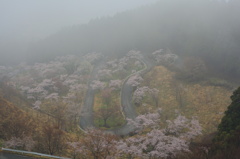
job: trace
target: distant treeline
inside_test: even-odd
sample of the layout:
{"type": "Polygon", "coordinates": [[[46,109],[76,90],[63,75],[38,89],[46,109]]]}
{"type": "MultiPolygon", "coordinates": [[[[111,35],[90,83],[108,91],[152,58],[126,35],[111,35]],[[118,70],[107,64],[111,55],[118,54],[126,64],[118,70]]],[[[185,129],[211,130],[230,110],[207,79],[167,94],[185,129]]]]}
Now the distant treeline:
{"type": "Polygon", "coordinates": [[[92,20],[88,24],[77,26],[72,26],[45,39],[32,45],[29,51],[28,61],[44,61],[52,59],[56,56],[68,54],[83,54],[91,52],[100,52],[109,55],[116,55],[120,56],[133,49],[139,50],[145,53],[151,53],[158,49],[165,48],[169,48],[172,52],[181,56],[196,56],[204,60],[208,68],[217,73],[223,74],[232,78],[240,78],[240,5],[240,1],[236,0],[232,0],[227,3],[225,1],[211,0],[161,0],[155,4],[147,6],[137,9],[118,14],[112,17],[108,17],[92,20]]]}

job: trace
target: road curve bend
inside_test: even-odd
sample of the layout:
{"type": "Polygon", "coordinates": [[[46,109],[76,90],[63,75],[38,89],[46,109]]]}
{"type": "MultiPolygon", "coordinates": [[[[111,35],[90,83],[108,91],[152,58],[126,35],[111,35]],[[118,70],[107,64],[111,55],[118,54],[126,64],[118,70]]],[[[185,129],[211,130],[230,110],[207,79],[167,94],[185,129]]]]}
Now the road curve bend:
{"type": "MultiPolygon", "coordinates": [[[[121,90],[121,103],[122,111],[126,120],[127,118],[131,119],[136,119],[137,115],[135,108],[132,102],[132,94],[134,90],[133,86],[129,85],[127,82],[130,77],[135,75],[138,74],[142,74],[142,75],[149,71],[154,65],[153,61],[147,57],[137,59],[140,61],[144,64],[145,68],[141,70],[133,74],[132,74],[125,79],[121,90]]],[[[94,79],[97,72],[97,68],[99,68],[100,67],[95,67],[92,72],[88,85],[88,88],[85,99],[84,104],[82,108],[80,119],[80,128],[84,130],[90,127],[94,127],[93,118],[93,111],[94,95],[94,91],[90,86],[90,84],[94,79]]],[[[113,133],[117,135],[127,135],[132,132],[134,131],[134,127],[133,127],[126,122],[123,126],[116,128],[108,130],[106,131],[112,133],[113,133]]]]}

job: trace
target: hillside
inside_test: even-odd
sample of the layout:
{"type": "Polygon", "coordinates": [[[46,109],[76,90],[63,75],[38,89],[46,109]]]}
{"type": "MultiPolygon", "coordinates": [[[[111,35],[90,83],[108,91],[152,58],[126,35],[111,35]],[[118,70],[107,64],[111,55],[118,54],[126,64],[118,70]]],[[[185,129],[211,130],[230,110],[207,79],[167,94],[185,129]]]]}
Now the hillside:
{"type": "Polygon", "coordinates": [[[132,49],[139,50],[145,53],[150,53],[160,48],[170,48],[175,54],[187,56],[197,56],[203,59],[206,63],[209,69],[215,74],[227,78],[240,78],[240,70],[238,65],[239,61],[239,50],[240,36],[239,32],[240,20],[238,16],[240,4],[239,1],[232,0],[228,3],[218,1],[198,0],[193,1],[189,0],[161,0],[153,5],[144,7],[118,14],[114,16],[93,20],[87,24],[78,26],[69,27],[47,38],[33,44],[29,50],[28,62],[39,61],[47,61],[55,57],[70,54],[75,54],[82,55],[91,52],[100,52],[106,55],[117,56],[123,56],[123,54],[132,49]]]}
{"type": "MultiPolygon", "coordinates": [[[[43,153],[73,157],[83,155],[87,158],[95,155],[90,150],[96,146],[95,142],[109,142],[110,147],[99,146],[107,149],[102,152],[96,152],[102,155],[116,155],[105,152],[114,152],[118,149],[117,155],[132,155],[136,156],[148,155],[143,148],[139,150],[139,154],[135,154],[135,150],[130,152],[128,147],[123,148],[125,144],[136,146],[144,146],[142,140],[148,141],[156,136],[160,147],[165,148],[166,143],[172,142],[170,152],[165,156],[172,156],[172,147],[177,155],[188,151],[193,148],[189,141],[195,141],[195,137],[215,132],[223,114],[230,102],[229,97],[235,85],[212,75],[206,69],[204,61],[199,58],[178,56],[172,53],[170,49],[162,49],[154,51],[151,56],[142,55],[140,51],[131,50],[122,58],[107,57],[97,53],[88,54],[84,56],[69,56],[57,57],[53,61],[31,65],[23,64],[12,67],[2,67],[3,75],[0,92],[1,130],[0,137],[5,147],[35,151],[43,153]],[[120,138],[116,135],[121,128],[127,132],[120,138]],[[86,126],[93,126],[98,129],[87,129],[86,126]],[[103,131],[116,132],[115,136],[103,131]],[[116,146],[120,144],[120,149],[116,146]]],[[[163,151],[157,150],[156,156],[160,156],[163,151]]],[[[149,155],[154,150],[150,148],[149,155]]],[[[191,155],[187,153],[185,157],[191,155]]]]}
{"type": "Polygon", "coordinates": [[[240,1],[232,0],[228,2],[217,0],[159,0],[156,4],[147,6],[108,17],[93,20],[87,24],[67,28],[48,37],[32,44],[28,51],[28,62],[13,66],[0,66],[0,146],[74,158],[120,158],[156,158],[201,159],[209,157],[211,148],[216,153],[226,147],[228,141],[237,140],[233,148],[238,150],[239,123],[240,117],[238,113],[240,88],[231,96],[234,89],[239,85],[240,73],[240,17],[240,1]]]}
{"type": "Polygon", "coordinates": [[[11,139],[12,136],[19,137],[27,136],[31,134],[34,130],[35,124],[36,124],[32,117],[30,115],[19,108],[15,106],[6,100],[4,98],[0,97],[0,130],[1,130],[0,134],[0,138],[7,140],[11,139]]]}
{"type": "MultiPolygon", "coordinates": [[[[173,119],[177,114],[181,114],[188,117],[197,117],[200,123],[203,128],[203,133],[211,133],[217,130],[217,127],[221,120],[226,109],[230,102],[230,96],[232,91],[227,88],[223,86],[218,86],[208,83],[204,81],[192,83],[186,82],[176,79],[176,72],[170,71],[166,67],[162,66],[157,66],[154,68],[144,76],[144,81],[141,86],[147,86],[151,88],[155,88],[159,90],[158,97],[158,105],[163,111],[163,116],[164,120],[173,119]]],[[[138,106],[138,112],[142,114],[146,112],[154,112],[157,108],[151,98],[147,97],[142,101],[142,105],[138,106]]]]}

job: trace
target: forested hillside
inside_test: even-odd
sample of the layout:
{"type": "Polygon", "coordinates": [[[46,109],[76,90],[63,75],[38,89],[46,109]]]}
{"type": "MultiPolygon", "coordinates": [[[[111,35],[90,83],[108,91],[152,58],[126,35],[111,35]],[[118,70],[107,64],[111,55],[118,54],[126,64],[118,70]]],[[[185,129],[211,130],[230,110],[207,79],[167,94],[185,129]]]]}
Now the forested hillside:
{"type": "Polygon", "coordinates": [[[202,135],[207,135],[216,131],[225,110],[229,102],[230,91],[234,85],[218,78],[213,79],[205,75],[201,60],[196,59],[194,64],[187,68],[185,62],[179,67],[178,61],[186,61],[167,50],[158,50],[147,56],[142,55],[139,51],[130,50],[124,57],[118,59],[108,58],[98,53],[87,54],[86,56],[68,56],[58,57],[52,61],[44,63],[36,63],[32,65],[22,64],[15,67],[1,67],[2,76],[0,88],[1,104],[1,129],[0,138],[3,142],[3,146],[23,150],[28,150],[51,154],[80,158],[83,156],[87,158],[95,155],[105,156],[113,156],[117,158],[123,158],[127,155],[138,157],[143,156],[147,158],[164,158],[178,156],[189,157],[196,151],[205,152],[198,146],[194,147],[192,143],[200,143],[202,135]],[[103,151],[90,151],[97,146],[103,151]],[[130,127],[132,129],[125,129],[126,124],[130,127]],[[108,141],[108,147],[103,145],[108,141]],[[96,129],[87,129],[92,126],[96,129]],[[122,127],[124,131],[118,132],[122,127]]]}
{"type": "Polygon", "coordinates": [[[240,2],[236,0],[227,1],[215,0],[160,0],[155,4],[117,14],[113,16],[92,20],[88,24],[69,27],[46,38],[31,44],[28,49],[27,62],[16,65],[0,66],[0,147],[5,147],[22,150],[34,151],[54,155],[65,156],[77,159],[87,158],[102,159],[108,158],[121,159],[126,158],[137,159],[141,158],[180,159],[229,159],[238,158],[240,121],[239,109],[240,97],[240,88],[236,89],[239,85],[240,75],[240,13],[240,2]]]}
{"type": "Polygon", "coordinates": [[[196,56],[202,58],[206,63],[209,69],[217,75],[225,77],[232,77],[236,78],[240,77],[240,70],[238,65],[239,61],[239,49],[240,37],[239,30],[240,26],[239,13],[240,2],[236,0],[232,0],[227,3],[223,1],[195,0],[173,0],[169,1],[165,0],[160,0],[158,3],[148,6],[118,14],[112,17],[107,17],[93,20],[87,24],[78,26],[78,25],[70,27],[32,45],[29,51],[28,61],[45,61],[51,59],[57,55],[76,54],[85,54],[91,52],[101,52],[108,55],[116,55],[120,56],[132,49],[140,50],[145,53],[150,53],[160,48],[170,48],[176,54],[183,56],[196,56]]]}

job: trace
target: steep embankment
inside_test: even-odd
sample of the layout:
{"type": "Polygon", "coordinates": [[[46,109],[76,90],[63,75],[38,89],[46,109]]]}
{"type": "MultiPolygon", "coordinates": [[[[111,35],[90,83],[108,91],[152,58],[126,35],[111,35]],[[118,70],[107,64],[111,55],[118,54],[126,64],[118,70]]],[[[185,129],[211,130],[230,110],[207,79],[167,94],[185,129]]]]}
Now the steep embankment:
{"type": "Polygon", "coordinates": [[[33,132],[34,123],[33,118],[23,111],[6,100],[4,98],[0,97],[0,138],[6,139],[6,140],[11,138],[13,136],[17,137],[21,137],[25,135],[31,134],[32,130],[33,132]]]}

